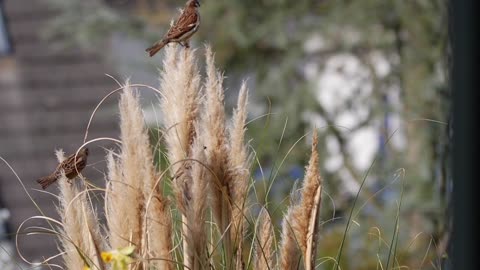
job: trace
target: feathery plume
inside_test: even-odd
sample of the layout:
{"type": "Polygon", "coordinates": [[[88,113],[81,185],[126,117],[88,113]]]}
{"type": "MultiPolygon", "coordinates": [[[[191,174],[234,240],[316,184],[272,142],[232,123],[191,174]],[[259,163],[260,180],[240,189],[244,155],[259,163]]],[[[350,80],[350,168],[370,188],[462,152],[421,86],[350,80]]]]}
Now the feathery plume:
{"type": "Polygon", "coordinates": [[[164,269],[173,269],[170,253],[172,249],[172,226],[170,213],[167,201],[163,196],[161,185],[157,183],[158,175],[154,168],[152,151],[147,130],[144,123],[144,118],[140,105],[138,94],[134,93],[127,82],[120,100],[121,132],[122,148],[119,160],[115,161],[111,155],[108,160],[111,171],[111,188],[107,194],[110,205],[108,213],[110,215],[109,224],[111,231],[111,247],[117,249],[132,245],[137,246],[137,252],[145,259],[144,268],[148,269],[152,265],[164,269]]]}
{"type": "Polygon", "coordinates": [[[164,127],[166,131],[165,140],[168,153],[168,159],[172,165],[173,187],[177,200],[178,206],[183,213],[185,213],[186,199],[191,196],[191,192],[189,188],[191,184],[185,171],[189,169],[189,162],[181,162],[190,157],[191,146],[193,142],[196,132],[195,127],[195,123],[198,117],[198,108],[200,101],[200,77],[194,58],[195,50],[184,50],[182,54],[175,46],[170,46],[165,49],[165,59],[163,63],[164,69],[161,74],[161,89],[165,97],[161,102],[161,106],[164,118],[164,127]]]}
{"type": "Polygon", "coordinates": [[[116,179],[110,178],[110,189],[107,189],[108,203],[108,215],[110,234],[110,244],[113,249],[123,248],[131,245],[135,245],[137,251],[141,252],[142,236],[142,219],[145,205],[143,196],[144,178],[148,173],[146,170],[146,163],[144,160],[144,146],[140,145],[144,142],[138,138],[143,134],[144,122],[141,111],[138,105],[138,97],[133,94],[128,82],[127,81],[119,102],[120,116],[120,124],[122,145],[119,159],[113,164],[109,164],[109,168],[116,168],[117,171],[112,172],[109,174],[118,178],[116,179]]]}
{"type": "Polygon", "coordinates": [[[307,167],[302,189],[300,201],[294,205],[290,206],[284,219],[282,226],[281,259],[281,269],[297,269],[302,263],[306,270],[314,269],[315,254],[316,248],[316,241],[318,234],[318,219],[322,188],[321,183],[321,179],[318,167],[319,159],[317,150],[318,138],[316,130],[313,134],[312,151],[309,163],[307,167]]]}
{"type": "Polygon", "coordinates": [[[171,252],[173,248],[172,239],[173,230],[172,225],[172,219],[168,200],[162,195],[163,192],[160,187],[150,189],[151,194],[145,194],[148,196],[144,199],[147,201],[145,217],[146,217],[146,245],[145,249],[147,254],[147,259],[154,259],[148,263],[156,268],[154,269],[174,269],[174,265],[172,263],[172,259],[171,252]]]}
{"type": "Polygon", "coordinates": [[[161,106],[164,118],[164,127],[166,131],[165,138],[166,146],[170,163],[173,180],[172,185],[178,207],[182,214],[182,226],[184,257],[184,266],[191,268],[192,264],[192,259],[187,252],[193,248],[189,244],[187,237],[189,234],[189,221],[186,217],[189,203],[192,197],[192,180],[191,176],[192,162],[186,160],[192,157],[191,149],[196,133],[195,125],[198,120],[198,109],[200,101],[200,76],[195,61],[195,50],[183,50],[181,54],[176,46],[166,47],[166,51],[165,59],[163,63],[164,69],[161,74],[160,85],[165,98],[161,102],[161,106]]]}
{"type": "Polygon", "coordinates": [[[223,246],[225,251],[225,255],[227,268],[234,267],[233,260],[236,251],[231,236],[231,227],[232,215],[231,198],[229,189],[228,162],[229,146],[227,142],[227,134],[225,124],[224,97],[223,88],[223,76],[216,70],[214,62],[214,56],[210,47],[206,46],[206,53],[207,76],[205,84],[205,96],[204,107],[205,111],[202,118],[202,136],[206,150],[207,163],[212,172],[208,176],[210,184],[210,203],[214,219],[219,231],[220,235],[223,235],[223,246]]]}
{"type": "Polygon", "coordinates": [[[273,225],[268,212],[265,208],[262,208],[258,220],[257,231],[258,239],[255,243],[255,269],[274,269],[273,262],[274,258],[273,247],[273,232],[273,225]]]}
{"type": "Polygon", "coordinates": [[[123,222],[122,214],[120,216],[121,209],[116,207],[122,200],[122,193],[126,188],[122,178],[120,165],[114,157],[113,151],[108,151],[107,158],[107,180],[105,196],[105,214],[110,236],[109,241],[110,246],[120,247],[128,245],[128,238],[122,238],[122,235],[128,235],[128,230],[127,223],[123,222]]]}
{"type": "Polygon", "coordinates": [[[203,136],[207,154],[207,162],[212,171],[212,175],[210,175],[212,196],[212,210],[217,224],[221,230],[221,234],[230,224],[230,208],[228,200],[228,195],[226,174],[228,158],[228,147],[226,134],[224,104],[223,106],[224,97],[222,84],[224,78],[215,70],[214,57],[210,47],[206,47],[207,77],[205,85],[205,111],[202,125],[203,129],[203,136]]]}
{"type": "MultiPolygon", "coordinates": [[[[62,248],[65,252],[63,256],[67,269],[80,270],[85,266],[90,266],[91,268],[104,269],[99,259],[101,250],[105,248],[105,244],[103,238],[100,234],[100,230],[98,226],[96,214],[90,206],[87,197],[86,191],[80,193],[75,183],[70,184],[63,171],[59,179],[60,197],[60,205],[57,210],[62,218],[63,229],[62,227],[63,235],[69,239],[61,239],[62,248]]],[[[61,163],[64,159],[60,150],[55,154],[61,163]]]]}
{"type": "MultiPolygon", "coordinates": [[[[143,190],[143,200],[145,201],[144,226],[144,232],[142,242],[144,256],[146,260],[146,265],[145,269],[149,269],[150,265],[158,269],[173,269],[171,252],[173,248],[172,237],[172,219],[168,201],[163,194],[163,186],[160,178],[162,174],[154,169],[153,152],[150,146],[147,128],[144,125],[140,133],[137,134],[137,150],[139,155],[143,160],[141,171],[139,176],[143,178],[144,183],[143,190]]],[[[143,124],[143,116],[138,109],[135,112],[130,112],[134,118],[136,118],[139,123],[143,124]]],[[[140,105],[137,100],[137,109],[140,105]]]]}
{"type": "Polygon", "coordinates": [[[197,137],[192,147],[192,157],[193,161],[191,162],[192,196],[190,201],[189,201],[186,215],[187,233],[184,237],[188,243],[186,253],[192,269],[206,269],[208,264],[206,229],[207,200],[208,182],[207,176],[208,172],[206,166],[205,150],[201,142],[197,137]]]}
{"type": "Polygon", "coordinates": [[[237,259],[236,257],[237,269],[242,261],[242,254],[243,240],[245,236],[245,226],[246,206],[250,176],[249,171],[252,159],[245,142],[245,137],[246,127],[248,91],[245,83],[243,83],[240,90],[238,100],[237,107],[234,111],[232,125],[229,130],[230,145],[228,159],[228,190],[231,197],[231,203],[232,207],[231,214],[231,225],[230,234],[234,245],[237,246],[237,259]]]}

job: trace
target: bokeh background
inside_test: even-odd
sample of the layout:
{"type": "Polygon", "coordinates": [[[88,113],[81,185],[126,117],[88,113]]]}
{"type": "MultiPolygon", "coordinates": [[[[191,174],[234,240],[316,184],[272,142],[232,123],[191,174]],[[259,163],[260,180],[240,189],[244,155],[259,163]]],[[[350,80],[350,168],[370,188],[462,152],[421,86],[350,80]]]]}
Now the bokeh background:
{"type": "MultiPolygon", "coordinates": [[[[226,74],[226,105],[233,105],[241,81],[247,80],[251,93],[248,132],[258,162],[251,170],[256,189],[251,199],[267,206],[277,223],[289,202],[289,194],[299,186],[308,157],[311,129],[318,129],[324,189],[319,269],[330,269],[332,264],[327,258],[335,256],[344,240],[342,269],[376,269],[380,261],[385,264],[392,245],[396,248],[399,264],[415,269],[439,269],[448,261],[450,177],[448,132],[450,93],[448,86],[449,48],[447,41],[447,1],[321,0],[202,0],[201,5],[201,27],[190,43],[201,55],[205,44],[211,45],[216,54],[217,63],[226,74]],[[347,223],[352,224],[347,235],[345,229],[347,223]],[[353,219],[348,219],[353,206],[353,219]]],[[[158,72],[163,56],[147,57],[144,49],[162,36],[185,1],[139,0],[5,0],[0,1],[0,156],[8,161],[18,174],[20,181],[6,165],[0,165],[1,251],[0,269],[17,269],[12,261],[19,260],[12,240],[20,224],[26,219],[40,214],[21,186],[20,180],[45,214],[55,218],[54,196],[38,191],[34,180],[50,172],[55,166],[54,149],[62,148],[69,153],[81,145],[89,117],[97,102],[119,85],[105,74],[110,74],[122,82],[129,78],[132,82],[158,86],[158,72]]],[[[53,236],[21,236],[18,248],[28,260],[39,261],[57,253],[53,236]]],[[[90,130],[89,137],[118,137],[116,106],[114,97],[102,107],[90,130]]],[[[86,176],[102,184],[105,149],[114,146],[101,142],[91,148],[92,160],[86,176]]],[[[147,123],[154,129],[161,118],[152,93],[142,92],[147,123]]],[[[29,226],[41,221],[31,220],[29,226]]]]}

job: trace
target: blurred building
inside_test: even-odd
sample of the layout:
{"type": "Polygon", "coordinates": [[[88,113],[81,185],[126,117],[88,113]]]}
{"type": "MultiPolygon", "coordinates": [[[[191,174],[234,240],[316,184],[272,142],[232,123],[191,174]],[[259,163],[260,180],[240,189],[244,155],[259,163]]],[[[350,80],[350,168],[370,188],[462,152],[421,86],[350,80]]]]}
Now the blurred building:
{"type": "MultiPolygon", "coordinates": [[[[61,148],[70,154],[82,144],[85,131],[90,115],[96,105],[105,94],[118,87],[113,80],[103,75],[116,73],[97,54],[85,52],[77,48],[53,48],[51,41],[42,38],[42,34],[48,25],[48,21],[57,13],[44,0],[0,0],[0,97],[0,156],[10,163],[35,201],[46,215],[56,218],[55,211],[56,198],[50,194],[39,192],[35,179],[48,174],[57,166],[53,150],[61,148]]],[[[0,167],[0,203],[9,213],[8,232],[0,238],[14,240],[9,234],[15,234],[20,224],[29,217],[41,215],[14,175],[2,161],[0,167]]],[[[38,261],[58,253],[54,236],[34,236],[20,236],[19,249],[28,260],[38,261]]],[[[104,136],[116,136],[116,116],[114,110],[108,109],[100,112],[95,119],[89,134],[89,138],[104,136]]],[[[103,143],[90,146],[90,165],[87,169],[86,175],[102,176],[104,155],[103,143]]],[[[45,226],[45,222],[33,219],[26,226],[45,226]]],[[[104,108],[113,108],[116,100],[112,99],[104,108]]],[[[51,187],[48,191],[56,194],[56,187],[51,187]]],[[[96,179],[104,178],[91,176],[96,179]]]]}

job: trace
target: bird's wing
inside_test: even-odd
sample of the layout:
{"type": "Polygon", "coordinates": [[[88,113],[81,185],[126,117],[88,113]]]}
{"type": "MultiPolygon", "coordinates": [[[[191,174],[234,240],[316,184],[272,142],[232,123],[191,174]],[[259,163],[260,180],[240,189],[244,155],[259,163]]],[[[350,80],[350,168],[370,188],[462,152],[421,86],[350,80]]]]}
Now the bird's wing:
{"type": "Polygon", "coordinates": [[[189,32],[194,29],[196,25],[198,20],[198,15],[196,11],[195,13],[195,10],[190,8],[186,8],[179,18],[170,29],[167,34],[165,38],[166,39],[177,39],[181,38],[181,36],[189,32]]]}
{"type": "Polygon", "coordinates": [[[70,179],[76,176],[77,176],[78,172],[82,171],[85,167],[86,166],[87,158],[86,154],[82,153],[80,153],[76,156],[76,160],[75,157],[75,153],[70,156],[61,164],[62,168],[65,172],[66,176],[70,179]]]}

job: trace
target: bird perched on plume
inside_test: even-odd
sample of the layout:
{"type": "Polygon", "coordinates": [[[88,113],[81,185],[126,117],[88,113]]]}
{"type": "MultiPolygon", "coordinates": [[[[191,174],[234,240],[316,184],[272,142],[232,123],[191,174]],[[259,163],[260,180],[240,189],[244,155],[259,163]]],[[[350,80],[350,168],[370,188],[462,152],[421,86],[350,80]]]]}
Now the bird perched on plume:
{"type": "Polygon", "coordinates": [[[66,158],[64,161],[59,164],[53,173],[45,177],[38,179],[37,182],[41,185],[42,189],[46,189],[49,186],[55,182],[61,177],[63,170],[65,175],[68,179],[73,179],[86,167],[87,163],[87,158],[89,153],[88,148],[83,148],[77,154],[75,153],[66,158]]]}
{"type": "Polygon", "coordinates": [[[180,16],[171,26],[169,30],[165,36],[161,40],[157,42],[152,46],[146,49],[150,56],[151,57],[159,51],[166,45],[172,42],[176,42],[189,49],[188,39],[198,30],[200,23],[200,15],[198,9],[200,6],[199,0],[188,0],[180,16]]]}

